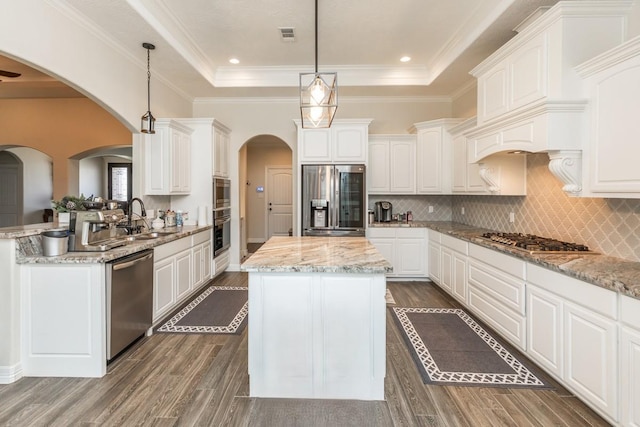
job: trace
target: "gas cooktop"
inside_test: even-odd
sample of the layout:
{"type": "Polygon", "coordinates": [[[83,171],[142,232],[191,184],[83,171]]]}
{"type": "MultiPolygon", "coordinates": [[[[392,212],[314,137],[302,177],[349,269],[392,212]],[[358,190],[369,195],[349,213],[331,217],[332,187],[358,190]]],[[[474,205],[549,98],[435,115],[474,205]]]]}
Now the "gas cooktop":
{"type": "Polygon", "coordinates": [[[581,254],[598,254],[588,249],[586,245],[560,241],[555,239],[542,237],[530,234],[514,233],[489,232],[482,235],[483,238],[515,248],[533,254],[541,253],[545,254],[562,253],[562,254],[579,252],[581,254]]]}

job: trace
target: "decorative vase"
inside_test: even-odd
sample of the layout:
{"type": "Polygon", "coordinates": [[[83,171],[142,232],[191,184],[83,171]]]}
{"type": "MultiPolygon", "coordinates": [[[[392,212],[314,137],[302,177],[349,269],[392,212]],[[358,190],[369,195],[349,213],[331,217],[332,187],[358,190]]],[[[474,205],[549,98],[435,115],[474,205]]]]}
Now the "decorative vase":
{"type": "Polygon", "coordinates": [[[70,212],[59,212],[58,215],[58,223],[64,223],[68,224],[70,221],[70,212]]]}

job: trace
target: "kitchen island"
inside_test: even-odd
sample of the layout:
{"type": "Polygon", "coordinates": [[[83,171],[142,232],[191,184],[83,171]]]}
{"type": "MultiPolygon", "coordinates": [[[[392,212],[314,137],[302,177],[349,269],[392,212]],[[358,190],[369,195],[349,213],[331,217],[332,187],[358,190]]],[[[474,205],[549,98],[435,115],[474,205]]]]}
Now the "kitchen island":
{"type": "Polygon", "coordinates": [[[385,274],[392,271],[392,266],[365,237],[273,237],[241,265],[241,270],[249,272],[249,369],[251,397],[384,400],[386,326],[385,299],[386,285],[385,274]]]}

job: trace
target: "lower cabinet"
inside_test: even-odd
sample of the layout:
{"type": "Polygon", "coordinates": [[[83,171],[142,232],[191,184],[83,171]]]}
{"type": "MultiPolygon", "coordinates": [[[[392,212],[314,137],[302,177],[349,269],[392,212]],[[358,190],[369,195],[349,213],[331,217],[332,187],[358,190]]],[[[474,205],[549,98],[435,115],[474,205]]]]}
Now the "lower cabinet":
{"type": "Polygon", "coordinates": [[[427,274],[427,237],[425,228],[401,227],[368,228],[367,235],[370,241],[393,266],[393,272],[387,275],[389,277],[425,277],[427,274]]]}
{"type": "Polygon", "coordinates": [[[428,274],[430,279],[434,282],[442,286],[441,279],[441,233],[430,229],[428,231],[428,274]]]}
{"type": "Polygon", "coordinates": [[[441,278],[442,286],[455,298],[463,304],[467,304],[467,273],[468,243],[442,233],[441,238],[441,278]]]}
{"type": "Polygon", "coordinates": [[[474,313],[497,331],[518,348],[524,351],[526,347],[525,308],[525,262],[520,259],[507,255],[473,244],[469,244],[468,287],[468,306],[474,313]]]}
{"type": "Polygon", "coordinates": [[[627,426],[640,426],[640,300],[632,298],[623,295],[620,299],[620,351],[619,355],[620,371],[620,392],[621,424],[627,426]]]}
{"type": "Polygon", "coordinates": [[[529,332],[527,354],[578,396],[588,402],[596,410],[609,419],[618,420],[618,361],[616,356],[618,351],[617,298],[616,293],[528,263],[527,268],[527,287],[528,307],[527,320],[529,332]]]}
{"type": "Polygon", "coordinates": [[[153,308],[153,322],[158,321],[176,307],[210,278],[211,268],[211,247],[210,230],[207,230],[154,248],[154,285],[153,308]]]}

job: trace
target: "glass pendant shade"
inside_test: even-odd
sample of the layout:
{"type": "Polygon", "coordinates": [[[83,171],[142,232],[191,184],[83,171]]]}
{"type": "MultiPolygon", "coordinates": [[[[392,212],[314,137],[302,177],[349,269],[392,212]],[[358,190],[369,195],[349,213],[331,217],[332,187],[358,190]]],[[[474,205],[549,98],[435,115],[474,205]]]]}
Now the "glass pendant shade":
{"type": "Polygon", "coordinates": [[[141,132],[143,133],[154,134],[155,132],[155,124],[156,118],[152,115],[151,111],[148,111],[142,116],[141,121],[141,132]]]}
{"type": "Polygon", "coordinates": [[[336,112],[338,106],[337,101],[337,73],[300,73],[300,105],[302,124],[302,128],[326,128],[330,127],[336,112]]]}

